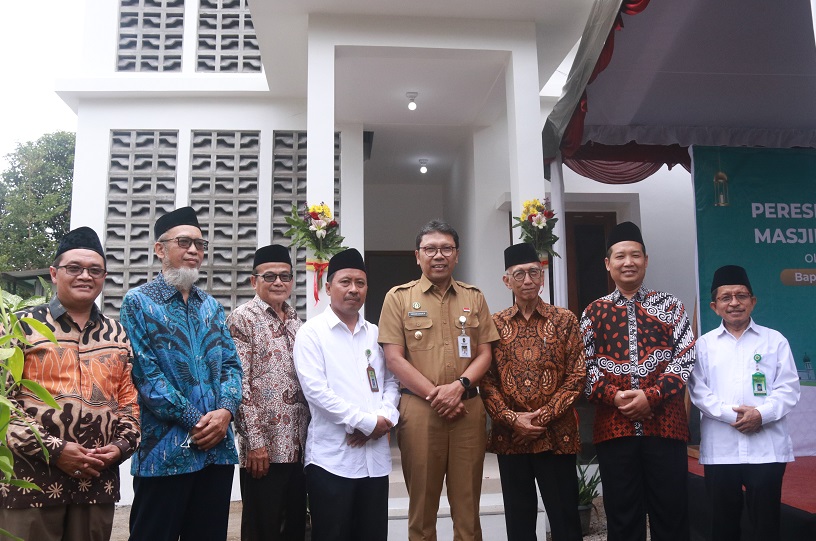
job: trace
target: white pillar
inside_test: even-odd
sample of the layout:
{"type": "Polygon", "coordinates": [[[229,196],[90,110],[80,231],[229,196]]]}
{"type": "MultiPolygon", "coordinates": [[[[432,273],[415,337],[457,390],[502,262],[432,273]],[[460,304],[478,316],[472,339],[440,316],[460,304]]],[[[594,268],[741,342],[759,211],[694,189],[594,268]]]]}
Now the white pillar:
{"type": "MultiPolygon", "coordinates": [[[[541,109],[538,82],[538,65],[535,39],[530,39],[525,46],[512,51],[506,72],[506,92],[511,202],[513,216],[521,212],[521,205],[524,200],[536,198],[543,199],[546,191],[546,184],[542,166],[543,160],[543,151],[541,143],[541,109]]],[[[514,242],[519,242],[519,238],[514,238],[514,242]]]]}
{"type": "MultiPolygon", "coordinates": [[[[312,205],[325,202],[330,208],[334,208],[334,146],[335,118],[334,105],[335,83],[334,44],[322,39],[319,32],[317,36],[310,35],[308,47],[307,132],[308,141],[307,154],[307,204],[312,205]]],[[[313,275],[310,270],[307,279],[307,319],[320,313],[329,305],[325,289],[321,287],[319,303],[315,303],[312,293],[313,275]]]]}
{"type": "MultiPolygon", "coordinates": [[[[543,170],[543,151],[541,143],[541,109],[538,82],[538,68],[537,51],[534,38],[528,44],[513,51],[506,73],[506,88],[511,204],[511,217],[520,215],[523,201],[534,199],[544,200],[546,193],[546,183],[543,170]]],[[[541,291],[542,298],[548,302],[553,302],[549,297],[549,278],[546,274],[541,291]]],[[[513,243],[521,242],[518,229],[513,229],[513,243]]]]}
{"type": "Polygon", "coordinates": [[[344,245],[355,248],[364,254],[364,229],[365,225],[364,206],[364,171],[363,126],[359,124],[338,126],[341,136],[342,153],[341,166],[340,224],[341,234],[345,237],[344,245]]]}
{"type": "Polygon", "coordinates": [[[342,157],[341,162],[340,219],[340,232],[345,238],[343,244],[348,247],[357,249],[365,258],[365,253],[364,170],[363,128],[361,124],[338,126],[341,136],[342,157]]]}
{"type": "Polygon", "coordinates": [[[566,257],[564,185],[562,162],[560,152],[551,165],[551,201],[552,209],[559,218],[554,227],[554,234],[560,239],[555,243],[554,250],[562,256],[552,259],[553,273],[553,288],[554,296],[553,305],[568,308],[567,262],[566,257]]]}

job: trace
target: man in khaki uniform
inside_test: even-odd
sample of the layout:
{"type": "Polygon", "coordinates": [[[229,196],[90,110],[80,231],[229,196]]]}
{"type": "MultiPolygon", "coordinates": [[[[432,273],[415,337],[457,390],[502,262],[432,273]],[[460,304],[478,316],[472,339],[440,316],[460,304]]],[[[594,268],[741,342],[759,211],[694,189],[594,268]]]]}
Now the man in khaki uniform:
{"type": "Polygon", "coordinates": [[[417,234],[415,255],[422,272],[420,279],[394,288],[386,295],[379,324],[379,340],[383,345],[388,368],[400,379],[401,394],[398,438],[402,464],[409,496],[409,541],[436,539],[436,522],[442,485],[446,479],[455,539],[459,541],[482,541],[479,517],[479,502],[486,441],[486,414],[476,386],[489,367],[491,360],[491,345],[499,336],[482,293],[474,287],[451,279],[458,260],[459,238],[455,230],[447,223],[432,220],[417,234]]]}

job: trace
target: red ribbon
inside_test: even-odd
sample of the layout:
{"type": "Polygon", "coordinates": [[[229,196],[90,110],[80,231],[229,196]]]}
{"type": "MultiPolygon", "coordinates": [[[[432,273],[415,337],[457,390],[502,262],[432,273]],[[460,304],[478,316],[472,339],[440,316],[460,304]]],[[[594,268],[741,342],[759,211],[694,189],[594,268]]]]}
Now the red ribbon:
{"type": "Polygon", "coordinates": [[[328,261],[313,259],[307,259],[306,264],[306,269],[314,271],[313,289],[313,293],[315,301],[315,305],[317,305],[319,301],[319,292],[322,286],[322,277],[329,265],[328,261]]]}

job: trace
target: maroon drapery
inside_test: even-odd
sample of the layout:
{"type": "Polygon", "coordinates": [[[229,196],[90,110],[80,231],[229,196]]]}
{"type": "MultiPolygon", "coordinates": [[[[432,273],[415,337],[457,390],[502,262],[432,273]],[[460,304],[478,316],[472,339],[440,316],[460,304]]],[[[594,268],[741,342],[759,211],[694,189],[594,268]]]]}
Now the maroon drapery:
{"type": "Polygon", "coordinates": [[[563,164],[582,176],[607,184],[628,184],[638,182],[652,175],[661,168],[662,164],[642,162],[586,160],[576,160],[566,157],[563,164]]]}
{"type": "Polygon", "coordinates": [[[634,143],[623,145],[604,145],[591,142],[581,146],[572,156],[563,158],[563,163],[572,170],[581,175],[603,183],[612,184],[624,184],[638,182],[657,172],[665,164],[670,168],[679,164],[690,172],[691,160],[687,148],[679,145],[641,145],[634,143]]]}
{"type": "MultiPolygon", "coordinates": [[[[560,147],[564,164],[574,171],[584,176],[600,182],[617,184],[638,182],[656,172],[664,163],[671,167],[679,163],[690,171],[690,160],[687,149],[678,145],[667,147],[655,145],[639,145],[633,142],[618,146],[598,145],[591,142],[582,145],[585,118],[588,110],[587,94],[585,89],[565,130],[560,147]]],[[[649,5],[649,0],[625,0],[622,5],[587,84],[591,84],[596,78],[610,63],[614,49],[615,32],[623,28],[622,14],[635,15],[643,11],[649,5]]]]}

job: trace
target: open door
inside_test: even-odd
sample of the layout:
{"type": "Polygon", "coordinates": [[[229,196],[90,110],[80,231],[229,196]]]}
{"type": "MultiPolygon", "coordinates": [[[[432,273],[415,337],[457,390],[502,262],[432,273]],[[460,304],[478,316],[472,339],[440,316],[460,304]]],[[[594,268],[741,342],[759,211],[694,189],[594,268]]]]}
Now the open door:
{"type": "Polygon", "coordinates": [[[365,257],[367,270],[368,284],[368,290],[365,308],[365,319],[371,323],[378,324],[385,295],[393,287],[419,278],[421,273],[413,251],[366,251],[365,257]]]}
{"type": "Polygon", "coordinates": [[[565,221],[567,248],[567,263],[570,275],[568,279],[568,298],[569,308],[579,319],[583,311],[592,301],[611,292],[615,288],[604,265],[606,250],[606,241],[609,231],[616,225],[616,212],[565,212],[565,221]]]}

